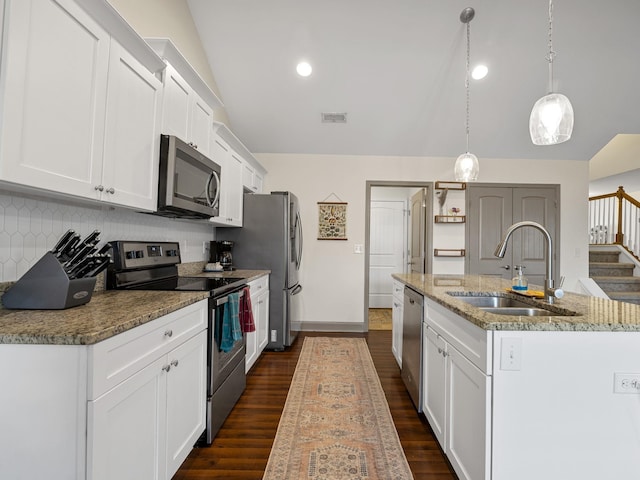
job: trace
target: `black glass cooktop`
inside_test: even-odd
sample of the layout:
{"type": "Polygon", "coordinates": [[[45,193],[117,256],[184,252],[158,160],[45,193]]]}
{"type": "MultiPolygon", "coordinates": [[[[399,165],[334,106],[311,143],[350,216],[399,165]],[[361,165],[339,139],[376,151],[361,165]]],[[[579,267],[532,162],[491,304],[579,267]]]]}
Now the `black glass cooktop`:
{"type": "Polygon", "coordinates": [[[173,277],[160,280],[127,286],[126,289],[139,290],[156,290],[171,291],[175,290],[182,291],[212,291],[215,293],[233,288],[237,286],[241,286],[245,283],[245,279],[236,277],[173,277]]]}

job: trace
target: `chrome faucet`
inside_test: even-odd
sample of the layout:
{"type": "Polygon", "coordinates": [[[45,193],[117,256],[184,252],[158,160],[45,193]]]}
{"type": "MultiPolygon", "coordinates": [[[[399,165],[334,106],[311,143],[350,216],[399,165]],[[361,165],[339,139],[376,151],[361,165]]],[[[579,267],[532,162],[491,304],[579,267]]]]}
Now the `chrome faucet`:
{"type": "Polygon", "coordinates": [[[565,294],[561,288],[555,288],[554,281],[552,277],[553,251],[551,234],[542,226],[538,223],[531,221],[521,221],[510,226],[506,232],[502,240],[497,247],[494,254],[497,257],[504,258],[508,241],[514,231],[523,227],[532,227],[543,233],[546,241],[547,251],[545,259],[546,271],[544,283],[544,290],[545,300],[550,304],[554,303],[554,298],[561,298],[565,294]]]}

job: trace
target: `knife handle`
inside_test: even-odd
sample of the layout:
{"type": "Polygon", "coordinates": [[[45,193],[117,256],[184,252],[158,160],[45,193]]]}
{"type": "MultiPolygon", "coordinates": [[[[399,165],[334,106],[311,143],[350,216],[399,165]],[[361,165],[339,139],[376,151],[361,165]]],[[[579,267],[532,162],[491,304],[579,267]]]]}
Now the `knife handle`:
{"type": "Polygon", "coordinates": [[[62,248],[70,239],[75,233],[74,229],[69,229],[68,231],[63,234],[55,245],[51,250],[50,252],[54,254],[54,255],[58,255],[61,252],[62,248]]]}

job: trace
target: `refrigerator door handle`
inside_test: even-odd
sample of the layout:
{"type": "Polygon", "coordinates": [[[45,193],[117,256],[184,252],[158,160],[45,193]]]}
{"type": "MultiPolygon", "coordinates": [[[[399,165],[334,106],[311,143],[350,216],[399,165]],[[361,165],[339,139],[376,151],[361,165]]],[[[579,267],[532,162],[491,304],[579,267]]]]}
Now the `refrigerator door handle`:
{"type": "Polygon", "coordinates": [[[299,210],[296,214],[295,226],[296,232],[296,237],[298,240],[298,245],[296,261],[296,269],[299,270],[301,262],[302,257],[303,241],[303,237],[301,221],[300,213],[299,210]]]}
{"type": "Polygon", "coordinates": [[[291,294],[291,295],[295,295],[301,292],[303,288],[300,284],[299,284],[292,289],[291,294]]]}

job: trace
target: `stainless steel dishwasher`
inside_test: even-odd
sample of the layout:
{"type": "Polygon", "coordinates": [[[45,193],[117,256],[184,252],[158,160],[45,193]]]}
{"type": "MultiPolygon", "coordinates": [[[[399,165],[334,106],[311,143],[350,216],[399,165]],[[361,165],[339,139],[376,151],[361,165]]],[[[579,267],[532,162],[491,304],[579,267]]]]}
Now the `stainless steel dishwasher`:
{"type": "Polygon", "coordinates": [[[422,334],[423,312],[423,295],[410,288],[405,286],[404,295],[403,332],[402,355],[402,366],[401,375],[407,389],[418,412],[422,411],[421,391],[422,371],[422,334]]]}

